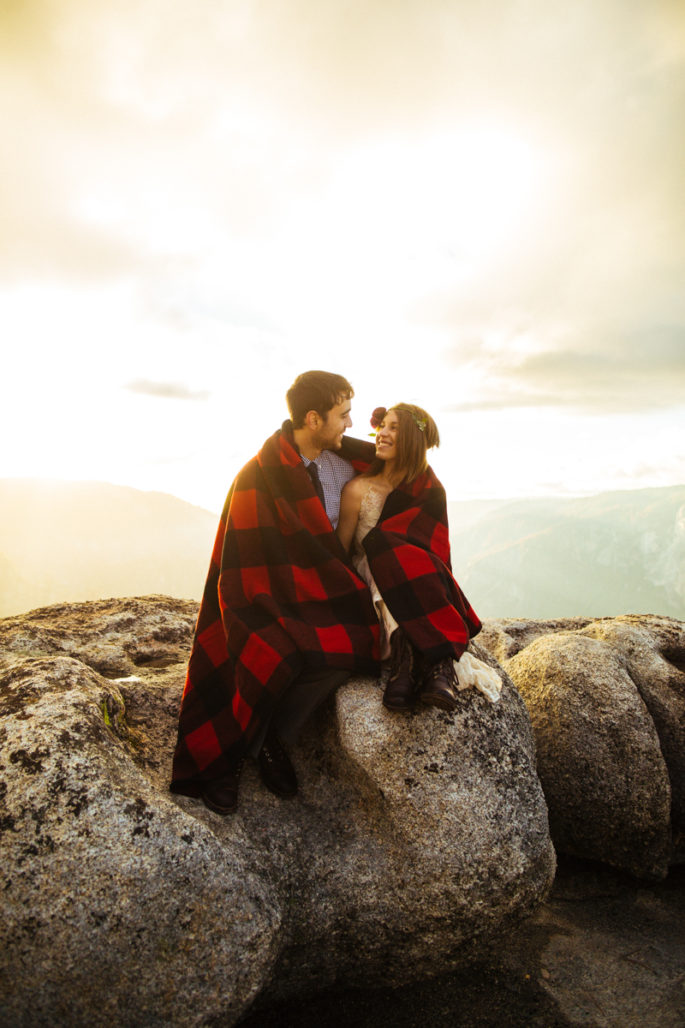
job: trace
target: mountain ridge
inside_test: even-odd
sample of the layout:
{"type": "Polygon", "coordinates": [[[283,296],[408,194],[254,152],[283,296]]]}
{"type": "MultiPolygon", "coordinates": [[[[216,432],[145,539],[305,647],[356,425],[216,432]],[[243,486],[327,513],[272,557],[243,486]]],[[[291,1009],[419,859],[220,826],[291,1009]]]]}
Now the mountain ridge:
{"type": "Polygon", "coordinates": [[[66,482],[38,479],[0,479],[0,617],[56,602],[98,599],[107,596],[160,593],[197,599],[201,595],[218,518],[210,512],[162,492],[146,492],[129,487],[97,482],[66,482]]]}
{"type": "Polygon", "coordinates": [[[685,617],[685,485],[599,493],[593,496],[504,501],[484,515],[478,523],[461,524],[458,507],[449,502],[453,568],[459,581],[477,610],[484,609],[484,616],[546,618],[578,615],[609,616],[625,613],[658,613],[680,618],[685,617]]]}
{"type": "MultiPolygon", "coordinates": [[[[655,613],[685,619],[685,485],[611,491],[587,496],[448,501],[454,575],[481,617],[518,617],[613,616],[626,613],[655,613]]],[[[166,493],[104,483],[15,478],[0,480],[0,616],[8,616],[50,603],[158,593],[199,600],[202,593],[219,515],[166,493]]]]}

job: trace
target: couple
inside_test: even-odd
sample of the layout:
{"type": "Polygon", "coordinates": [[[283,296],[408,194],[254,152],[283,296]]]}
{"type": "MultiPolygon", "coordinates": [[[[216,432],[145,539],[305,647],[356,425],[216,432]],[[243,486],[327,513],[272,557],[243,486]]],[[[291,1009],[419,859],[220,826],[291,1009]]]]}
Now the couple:
{"type": "Polygon", "coordinates": [[[293,796],[297,790],[296,774],[282,743],[291,744],[314,709],[353,673],[377,673],[379,659],[391,658],[383,702],[390,711],[409,711],[417,701],[451,711],[456,705],[456,689],[473,684],[495,700],[499,689],[499,676],[464,651],[482,625],[451,575],[445,492],[426,462],[426,450],[440,442],[434,421],[423,409],[405,404],[374,411],[375,445],[348,437],[353,389],[344,377],[314,370],[299,376],[286,395],[290,417],[237,476],[224,505],[196,627],[182,701],[171,791],[199,797],[219,815],[236,810],[241,769],[248,754],[256,758],[264,784],[280,797],[293,796]]]}

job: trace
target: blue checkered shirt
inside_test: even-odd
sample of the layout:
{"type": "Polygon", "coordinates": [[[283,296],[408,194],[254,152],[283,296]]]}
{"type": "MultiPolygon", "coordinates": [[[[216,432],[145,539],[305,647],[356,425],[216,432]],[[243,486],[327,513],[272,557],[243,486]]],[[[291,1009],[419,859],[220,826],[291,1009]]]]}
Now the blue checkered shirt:
{"type": "Polygon", "coordinates": [[[336,529],[339,518],[341,492],[343,487],[356,473],[351,463],[332,451],[323,450],[313,462],[304,456],[300,457],[307,467],[311,462],[316,465],[324,495],[325,509],[332,526],[336,529]]]}

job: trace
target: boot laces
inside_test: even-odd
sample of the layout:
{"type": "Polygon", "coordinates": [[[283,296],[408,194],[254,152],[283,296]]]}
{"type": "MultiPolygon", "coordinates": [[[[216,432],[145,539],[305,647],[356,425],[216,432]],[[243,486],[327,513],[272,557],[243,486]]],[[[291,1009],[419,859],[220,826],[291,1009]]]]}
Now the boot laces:
{"type": "Polygon", "coordinates": [[[442,660],[430,666],[427,672],[426,680],[434,680],[440,678],[447,678],[452,685],[457,684],[457,677],[454,669],[453,662],[450,658],[443,658],[442,660]]]}
{"type": "Polygon", "coordinates": [[[276,760],[284,761],[285,756],[285,752],[278,739],[272,737],[266,740],[265,740],[262,746],[262,752],[267,762],[271,764],[276,760]]]}

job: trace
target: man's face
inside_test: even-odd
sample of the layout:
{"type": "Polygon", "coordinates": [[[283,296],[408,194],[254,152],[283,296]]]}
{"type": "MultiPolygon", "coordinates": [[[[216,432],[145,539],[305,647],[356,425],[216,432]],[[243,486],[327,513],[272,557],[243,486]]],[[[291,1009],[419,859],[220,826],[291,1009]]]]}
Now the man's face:
{"type": "Polygon", "coordinates": [[[351,412],[351,400],[344,399],[331,409],[319,424],[315,439],[316,444],[322,449],[336,450],[340,449],[343,436],[347,428],[352,427],[351,412]]]}

